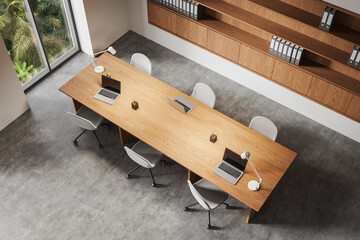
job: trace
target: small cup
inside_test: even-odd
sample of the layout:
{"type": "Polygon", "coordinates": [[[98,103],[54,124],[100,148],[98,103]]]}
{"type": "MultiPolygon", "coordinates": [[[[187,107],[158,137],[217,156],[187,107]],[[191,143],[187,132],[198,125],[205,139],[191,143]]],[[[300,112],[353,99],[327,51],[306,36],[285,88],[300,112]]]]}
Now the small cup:
{"type": "Polygon", "coordinates": [[[135,102],[135,101],[131,103],[132,108],[135,110],[137,110],[139,106],[138,102],[135,102]]]}
{"type": "Polygon", "coordinates": [[[210,136],[210,142],[215,143],[217,140],[217,135],[213,134],[211,135],[210,136]]]}

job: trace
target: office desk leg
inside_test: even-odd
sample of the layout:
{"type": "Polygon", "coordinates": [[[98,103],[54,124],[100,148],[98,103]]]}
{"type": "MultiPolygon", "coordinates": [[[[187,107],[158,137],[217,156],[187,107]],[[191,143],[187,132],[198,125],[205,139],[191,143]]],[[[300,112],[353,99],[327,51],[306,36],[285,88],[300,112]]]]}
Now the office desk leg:
{"type": "Polygon", "coordinates": [[[84,105],[79,102],[73,99],[73,104],[76,112],[84,105]]]}
{"type": "Polygon", "coordinates": [[[270,207],[271,206],[277,189],[277,187],[275,187],[272,192],[269,196],[267,200],[266,199],[266,204],[270,207]]]}
{"type": "Polygon", "coordinates": [[[132,135],[123,129],[122,130],[119,126],[119,132],[120,136],[121,144],[124,145],[132,135]]]}
{"type": "Polygon", "coordinates": [[[251,208],[249,208],[249,210],[246,220],[247,225],[249,223],[251,218],[253,217],[256,212],[256,211],[251,208]]]}
{"type": "Polygon", "coordinates": [[[189,170],[188,171],[188,180],[190,180],[190,182],[194,183],[201,179],[201,177],[194,173],[189,170]]]}

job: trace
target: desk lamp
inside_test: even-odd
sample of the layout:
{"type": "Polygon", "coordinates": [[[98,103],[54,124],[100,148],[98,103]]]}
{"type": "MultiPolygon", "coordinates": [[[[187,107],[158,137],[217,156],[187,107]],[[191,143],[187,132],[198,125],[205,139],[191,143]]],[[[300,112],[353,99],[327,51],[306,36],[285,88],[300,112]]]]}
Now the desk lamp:
{"type": "Polygon", "coordinates": [[[116,53],[116,51],[111,45],[109,48],[103,51],[90,55],[88,55],[90,59],[91,59],[95,69],[95,72],[100,73],[102,73],[104,71],[104,67],[102,66],[96,66],[94,62],[95,55],[97,55],[101,53],[107,52],[107,51],[111,53],[113,55],[117,54],[116,53]]]}
{"type": "Polygon", "coordinates": [[[263,181],[260,177],[255,167],[252,162],[249,158],[250,158],[250,153],[246,151],[247,152],[245,152],[241,154],[241,158],[244,159],[248,160],[249,163],[259,179],[259,182],[258,182],[254,180],[249,181],[248,186],[249,189],[253,191],[256,191],[260,189],[260,185],[263,181]]]}

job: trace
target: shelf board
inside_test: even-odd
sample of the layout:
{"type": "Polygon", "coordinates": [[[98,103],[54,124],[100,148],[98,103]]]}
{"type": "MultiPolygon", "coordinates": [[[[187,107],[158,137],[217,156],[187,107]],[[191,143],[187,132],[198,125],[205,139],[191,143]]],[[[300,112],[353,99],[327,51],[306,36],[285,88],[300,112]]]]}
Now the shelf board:
{"type": "Polygon", "coordinates": [[[240,29],[224,22],[218,20],[207,15],[205,15],[201,20],[195,21],[199,24],[203,25],[205,27],[220,33],[234,40],[247,45],[254,48],[265,50],[263,49],[268,49],[269,45],[270,42],[269,42],[246,31],[240,29]]]}
{"type": "Polygon", "coordinates": [[[323,80],[339,87],[347,91],[360,96],[360,81],[338,72],[325,66],[318,63],[305,58],[302,62],[301,60],[301,66],[300,64],[299,68],[312,74],[323,79],[323,80]]]}
{"type": "Polygon", "coordinates": [[[342,64],[347,67],[347,63],[350,53],[348,53],[332,46],[324,43],[288,28],[259,16],[243,9],[237,7],[231,4],[222,1],[214,0],[195,0],[200,4],[208,8],[238,20],[275,35],[285,40],[293,43],[319,55],[330,60],[338,62],[342,64]]]}
{"type": "MultiPolygon", "coordinates": [[[[325,32],[318,28],[321,20],[321,17],[306,11],[298,8],[277,0],[267,1],[269,0],[249,0],[249,1],[266,8],[286,16],[308,25],[317,29],[320,31],[325,32]]],[[[351,29],[339,24],[335,20],[335,24],[333,25],[329,34],[333,35],[353,43],[354,44],[360,44],[360,32],[354,31],[356,30],[351,29]]]]}

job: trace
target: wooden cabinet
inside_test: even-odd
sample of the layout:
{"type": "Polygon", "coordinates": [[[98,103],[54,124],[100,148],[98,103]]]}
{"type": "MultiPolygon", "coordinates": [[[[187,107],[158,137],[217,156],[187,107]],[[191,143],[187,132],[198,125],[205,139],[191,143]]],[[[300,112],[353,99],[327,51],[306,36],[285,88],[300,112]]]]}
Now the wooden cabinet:
{"type": "Polygon", "coordinates": [[[346,114],[353,118],[358,119],[356,120],[360,121],[360,97],[354,95],[351,100],[350,104],[346,112],[346,114]]]}
{"type": "Polygon", "coordinates": [[[275,59],[264,54],[254,49],[243,44],[241,44],[238,62],[239,64],[244,66],[269,78],[271,78],[272,73],[275,61],[275,59]]]}
{"type": "Polygon", "coordinates": [[[177,25],[178,27],[177,20],[177,15],[165,9],[154,4],[148,4],[148,19],[149,23],[151,23],[171,32],[176,34],[177,32],[177,25]]]}
{"type": "Polygon", "coordinates": [[[203,47],[206,47],[207,39],[207,33],[208,29],[192,21],[180,16],[177,16],[178,20],[177,19],[178,25],[178,35],[199,45],[203,47]]]}
{"type": "Polygon", "coordinates": [[[330,84],[318,78],[314,77],[313,78],[307,95],[311,98],[323,103],[326,105],[339,111],[345,113],[350,103],[353,94],[350,93],[340,88],[330,84]]]}
{"type": "Polygon", "coordinates": [[[302,94],[306,95],[308,91],[312,79],[312,75],[308,74],[285,63],[275,60],[275,62],[272,77],[273,80],[302,94]]]}
{"type": "Polygon", "coordinates": [[[207,48],[212,51],[222,56],[235,62],[237,62],[239,54],[240,47],[240,43],[229,38],[221,34],[211,30],[208,30],[207,44],[207,48]]]}

